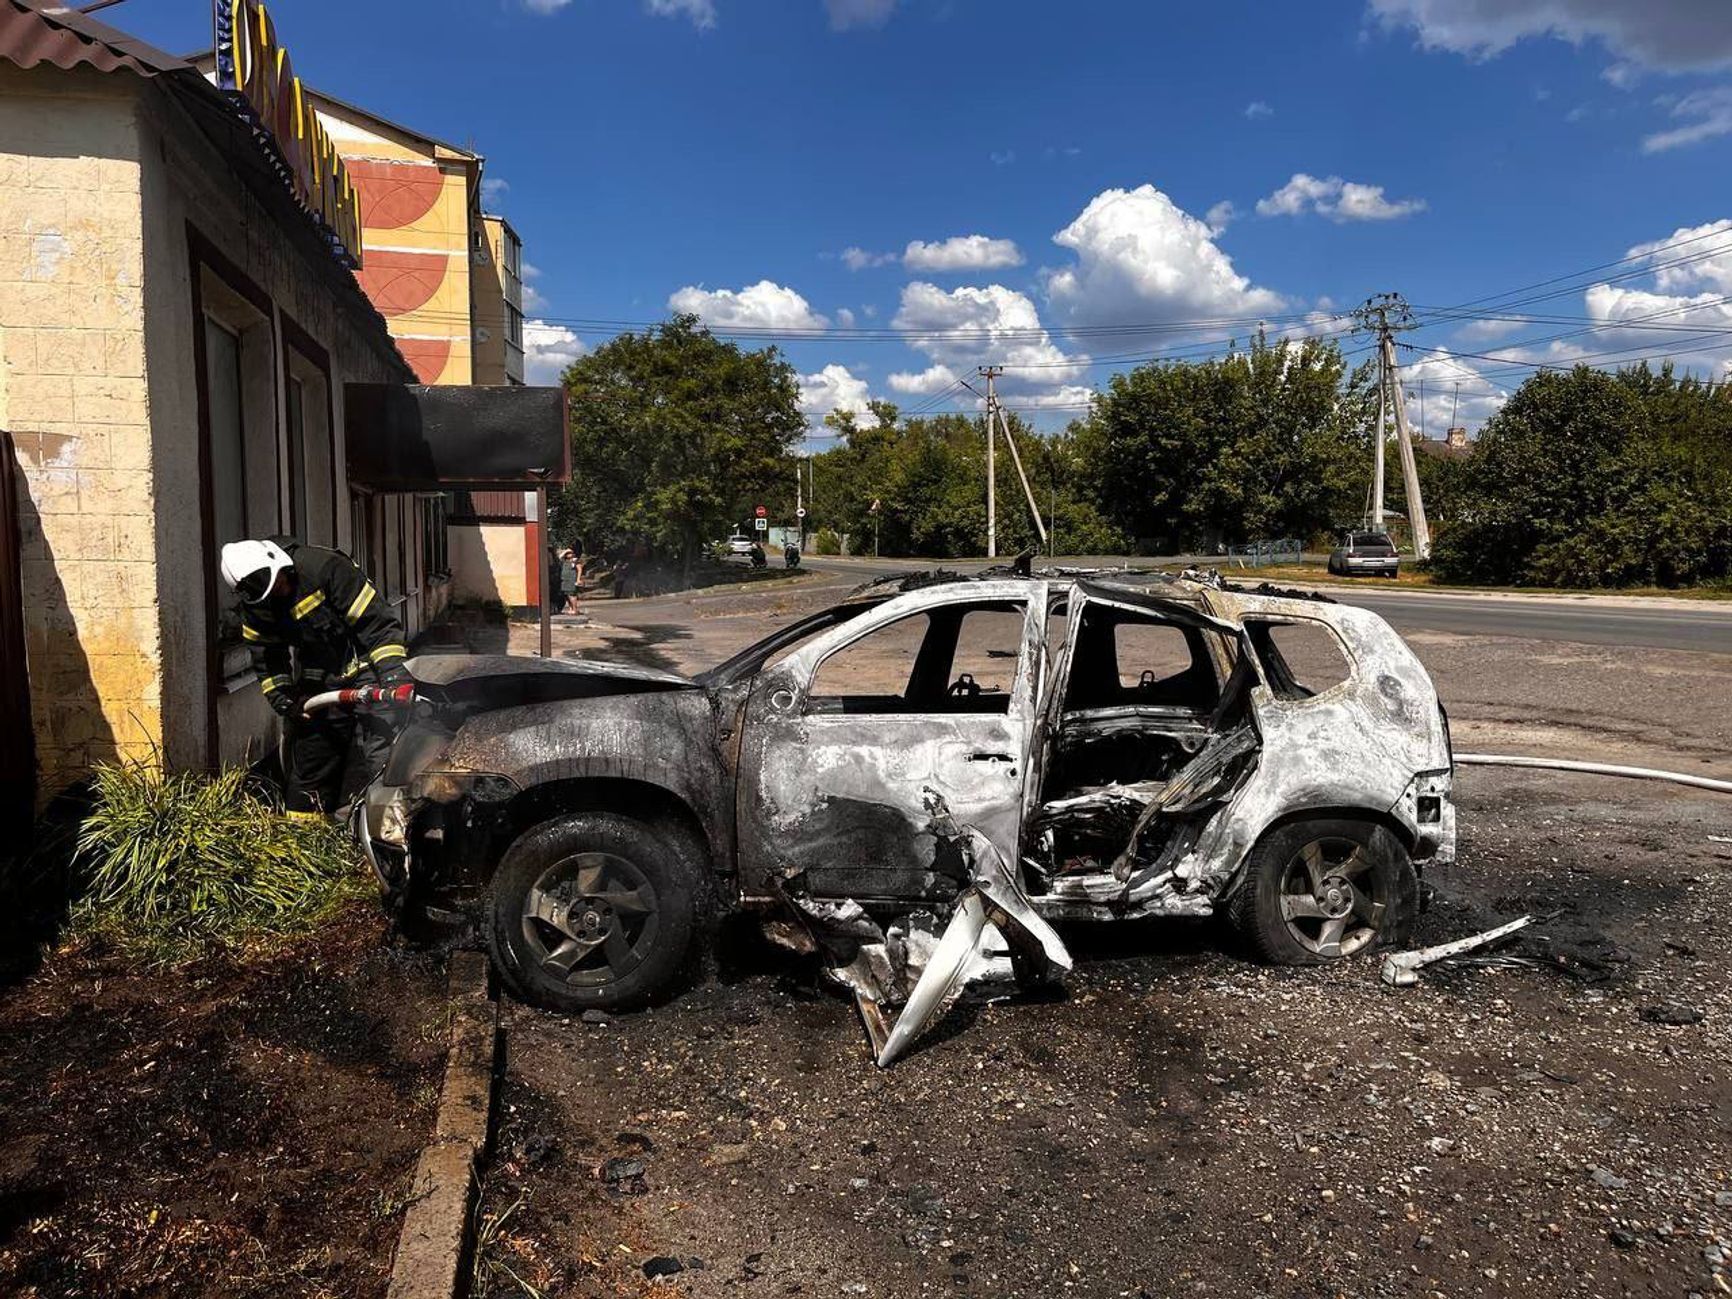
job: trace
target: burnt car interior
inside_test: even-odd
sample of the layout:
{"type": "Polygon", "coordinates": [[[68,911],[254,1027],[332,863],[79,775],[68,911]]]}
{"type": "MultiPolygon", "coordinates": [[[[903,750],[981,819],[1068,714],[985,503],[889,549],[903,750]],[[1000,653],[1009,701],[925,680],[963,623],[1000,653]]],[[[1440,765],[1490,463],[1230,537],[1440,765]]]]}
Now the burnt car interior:
{"type": "Polygon", "coordinates": [[[1026,603],[1000,600],[951,604],[912,614],[869,632],[826,658],[815,673],[807,701],[807,712],[858,714],[1008,714],[1025,624],[1026,603]]]}
{"type": "MultiPolygon", "coordinates": [[[[1030,890],[1041,893],[1055,876],[1099,872],[1131,848],[1144,812],[1215,737],[1241,724],[1249,663],[1240,658],[1224,680],[1221,638],[1200,625],[1158,613],[1088,600],[1082,602],[1052,752],[1029,837],[1030,890]]],[[[1049,641],[1063,633],[1056,625],[1049,628],[1049,641]]]]}
{"type": "Polygon", "coordinates": [[[1208,732],[1208,721],[1220,700],[1220,682],[1206,632],[1156,616],[1089,601],[1084,606],[1068,673],[1055,758],[1048,781],[1049,796],[1061,797],[1114,781],[1132,783],[1166,780],[1200,748],[1208,732]]]}

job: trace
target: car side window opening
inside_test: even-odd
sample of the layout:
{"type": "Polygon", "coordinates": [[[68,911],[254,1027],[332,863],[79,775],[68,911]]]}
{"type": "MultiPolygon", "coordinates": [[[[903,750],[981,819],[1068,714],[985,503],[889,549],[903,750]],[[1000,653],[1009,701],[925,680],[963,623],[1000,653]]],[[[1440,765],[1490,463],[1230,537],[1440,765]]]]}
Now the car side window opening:
{"type": "Polygon", "coordinates": [[[1272,693],[1280,700],[1299,700],[1309,698],[1349,679],[1352,674],[1352,663],[1338,637],[1322,623],[1307,619],[1279,620],[1247,619],[1245,625],[1248,638],[1262,665],[1272,693]]]}
{"type": "Polygon", "coordinates": [[[976,712],[1008,714],[1012,690],[1019,667],[1027,606],[1016,600],[940,606],[905,616],[860,636],[823,660],[813,678],[808,697],[808,711],[887,714],[976,712]]]}
{"type": "Polygon", "coordinates": [[[1220,687],[1205,631],[1168,621],[1157,614],[1136,612],[1091,602],[1083,607],[1065,703],[1067,712],[1138,704],[1185,708],[1201,712],[1212,710],[1220,699],[1220,687]]]}

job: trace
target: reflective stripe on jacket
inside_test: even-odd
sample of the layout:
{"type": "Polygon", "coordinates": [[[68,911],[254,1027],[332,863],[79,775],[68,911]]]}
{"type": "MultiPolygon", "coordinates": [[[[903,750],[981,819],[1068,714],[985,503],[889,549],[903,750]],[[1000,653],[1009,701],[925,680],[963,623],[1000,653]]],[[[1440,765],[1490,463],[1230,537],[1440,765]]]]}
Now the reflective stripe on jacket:
{"type": "Polygon", "coordinates": [[[402,626],[359,566],[339,551],[301,543],[292,538],[273,537],[292,559],[297,580],[294,593],[286,599],[241,606],[241,632],[262,690],[269,694],[296,688],[317,689],[350,681],[367,669],[375,677],[408,656],[402,626]]]}

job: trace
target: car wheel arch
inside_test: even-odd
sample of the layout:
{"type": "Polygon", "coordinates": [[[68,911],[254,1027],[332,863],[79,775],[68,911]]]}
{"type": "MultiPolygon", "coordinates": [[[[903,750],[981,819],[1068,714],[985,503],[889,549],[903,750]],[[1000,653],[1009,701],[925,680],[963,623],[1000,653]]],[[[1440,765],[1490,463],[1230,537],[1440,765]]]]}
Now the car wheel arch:
{"type": "Polygon", "coordinates": [[[579,812],[604,811],[631,817],[673,837],[713,874],[726,868],[727,858],[711,841],[702,819],[686,800],[664,786],[624,777],[577,777],[546,782],[528,788],[511,801],[507,809],[512,840],[551,818],[579,812]]]}
{"type": "Polygon", "coordinates": [[[1387,810],[1357,805],[1316,805],[1290,811],[1272,819],[1263,826],[1255,839],[1248,844],[1235,865],[1228,881],[1214,899],[1217,905],[1229,900],[1243,885],[1247,877],[1249,864],[1257,847],[1276,833],[1296,823],[1314,821],[1358,820],[1388,830],[1419,867],[1420,859],[1414,856],[1418,842],[1409,828],[1387,810]]]}

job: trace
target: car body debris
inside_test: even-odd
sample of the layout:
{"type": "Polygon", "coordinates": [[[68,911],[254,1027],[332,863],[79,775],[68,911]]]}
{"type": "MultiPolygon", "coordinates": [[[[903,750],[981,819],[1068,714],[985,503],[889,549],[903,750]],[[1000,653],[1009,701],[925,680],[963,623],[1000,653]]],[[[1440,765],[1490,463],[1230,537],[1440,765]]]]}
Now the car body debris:
{"type": "Polygon", "coordinates": [[[1524,929],[1533,922],[1534,916],[1525,915],[1515,920],[1477,934],[1425,948],[1392,953],[1385,957],[1381,969],[1382,982],[1392,986],[1410,986],[1418,982],[1418,971],[1429,965],[1495,944],[1524,929]]]}
{"type": "Polygon", "coordinates": [[[1310,965],[1405,941],[1417,916],[1422,869],[1454,858],[1456,835],[1448,722],[1427,672],[1378,614],[1294,592],[1148,572],[920,574],[867,584],[840,604],[784,628],[696,678],[604,662],[457,655],[415,659],[416,712],[357,812],[356,831],[394,906],[472,911],[508,991],[567,1013],[642,1005],[674,982],[710,902],[757,915],[771,939],[823,961],[859,1004],[879,1063],[895,1061],[971,981],[1003,975],[1039,982],[1070,965],[1053,923],[1226,914],[1265,960],[1310,965]]]}

